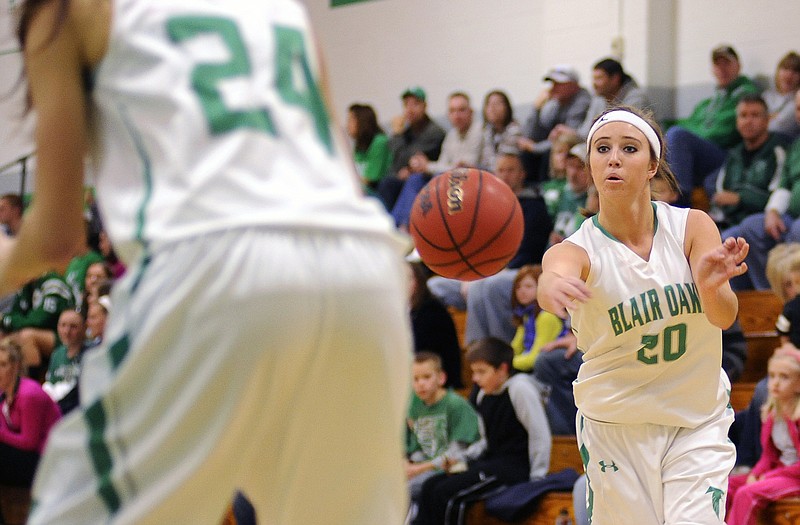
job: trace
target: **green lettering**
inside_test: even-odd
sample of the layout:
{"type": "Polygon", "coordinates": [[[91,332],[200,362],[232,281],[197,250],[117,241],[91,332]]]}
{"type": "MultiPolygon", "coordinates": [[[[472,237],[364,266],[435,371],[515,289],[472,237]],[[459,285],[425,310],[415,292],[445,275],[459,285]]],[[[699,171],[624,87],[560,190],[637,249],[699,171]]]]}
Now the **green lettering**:
{"type": "Polygon", "coordinates": [[[650,309],[652,312],[654,321],[657,320],[663,319],[663,315],[660,306],[660,301],[656,290],[651,288],[647,293],[650,309]]]}
{"type": "Polygon", "coordinates": [[[619,320],[619,315],[616,307],[615,307],[608,310],[609,316],[611,323],[615,336],[617,336],[623,333],[623,329],[621,324],[619,320]]]}
{"type": "Polygon", "coordinates": [[[644,292],[639,295],[642,306],[642,309],[644,313],[645,317],[645,322],[648,323],[651,321],[650,313],[646,300],[646,295],[644,292]]]}
{"type": "Polygon", "coordinates": [[[666,296],[668,307],[670,315],[674,316],[678,315],[679,311],[679,305],[677,297],[673,288],[670,284],[664,287],[664,291],[666,296]]]}
{"type": "Polygon", "coordinates": [[[688,299],[681,284],[677,283],[675,285],[678,291],[679,300],[680,308],[680,313],[691,313],[691,311],[688,299]]]}
{"type": "Polygon", "coordinates": [[[703,311],[698,292],[695,283],[685,283],[686,291],[692,304],[692,313],[702,313],[703,311]]]}
{"type": "Polygon", "coordinates": [[[642,326],[644,322],[640,313],[638,305],[635,297],[630,298],[631,310],[631,314],[632,324],[642,326]]]}

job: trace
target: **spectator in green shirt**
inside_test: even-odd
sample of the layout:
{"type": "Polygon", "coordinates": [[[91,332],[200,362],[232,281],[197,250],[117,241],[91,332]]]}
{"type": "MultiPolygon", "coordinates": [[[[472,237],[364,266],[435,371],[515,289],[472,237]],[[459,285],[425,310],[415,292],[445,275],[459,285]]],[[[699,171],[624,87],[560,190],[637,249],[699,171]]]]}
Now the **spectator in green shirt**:
{"type": "Polygon", "coordinates": [[[703,100],[694,109],[689,117],[678,120],[676,124],[668,130],[665,137],[667,148],[667,160],[679,183],[682,194],[678,204],[688,205],[691,192],[695,187],[702,186],[705,179],[721,167],[727,155],[727,150],[737,145],[741,140],[736,128],[736,105],[741,97],[750,93],[758,93],[758,89],[750,79],[740,74],[741,68],[737,52],[731,46],[720,46],[712,51],[712,69],[717,84],[713,96],[703,100]]]}

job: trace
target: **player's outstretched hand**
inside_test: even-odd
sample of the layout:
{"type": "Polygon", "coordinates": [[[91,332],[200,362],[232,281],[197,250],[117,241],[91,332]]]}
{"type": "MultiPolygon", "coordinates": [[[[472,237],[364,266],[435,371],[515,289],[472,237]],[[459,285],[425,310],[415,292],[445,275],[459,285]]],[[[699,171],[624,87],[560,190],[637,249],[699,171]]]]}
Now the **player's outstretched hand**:
{"type": "Polygon", "coordinates": [[[567,307],[574,307],[576,302],[581,303],[586,301],[591,297],[591,293],[585,282],[581,279],[577,277],[567,276],[556,276],[551,275],[549,280],[549,286],[544,287],[540,287],[540,302],[546,305],[546,309],[564,319],[568,316],[567,307]]]}
{"type": "Polygon", "coordinates": [[[731,278],[744,274],[747,270],[747,265],[744,261],[749,251],[749,244],[741,237],[736,238],[730,237],[723,241],[721,245],[705,254],[700,259],[697,271],[698,284],[706,288],[717,288],[731,278]]]}

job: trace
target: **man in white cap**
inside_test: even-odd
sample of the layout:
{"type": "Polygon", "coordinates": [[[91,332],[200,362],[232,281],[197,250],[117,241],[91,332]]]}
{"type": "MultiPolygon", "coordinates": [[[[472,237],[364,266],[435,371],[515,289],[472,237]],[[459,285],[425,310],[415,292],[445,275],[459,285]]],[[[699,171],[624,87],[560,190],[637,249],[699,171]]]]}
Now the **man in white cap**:
{"type": "Polygon", "coordinates": [[[556,65],[550,69],[544,77],[545,81],[551,82],[551,86],[540,94],[534,103],[534,108],[523,129],[523,137],[518,140],[518,146],[522,152],[528,177],[538,180],[546,168],[552,139],[551,133],[557,125],[562,124],[576,130],[584,120],[591,101],[591,95],[587,90],[579,85],[579,75],[573,67],[568,65],[556,65]]]}

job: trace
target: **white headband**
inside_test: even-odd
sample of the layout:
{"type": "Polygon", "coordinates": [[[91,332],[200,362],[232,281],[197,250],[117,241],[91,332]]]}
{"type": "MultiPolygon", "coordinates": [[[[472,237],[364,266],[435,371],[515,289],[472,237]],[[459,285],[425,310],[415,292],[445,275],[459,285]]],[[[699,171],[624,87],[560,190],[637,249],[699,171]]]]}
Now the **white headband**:
{"type": "Polygon", "coordinates": [[[593,123],[588,134],[587,141],[587,149],[591,150],[591,141],[593,136],[598,129],[608,123],[617,121],[629,123],[641,131],[647,139],[655,154],[656,158],[660,160],[661,148],[657,133],[646,121],[637,115],[629,111],[621,110],[615,110],[607,113],[593,123]]]}

